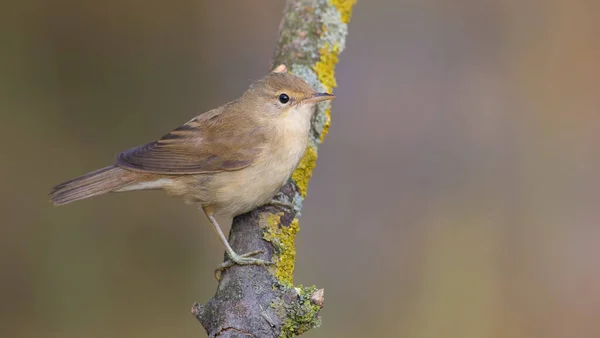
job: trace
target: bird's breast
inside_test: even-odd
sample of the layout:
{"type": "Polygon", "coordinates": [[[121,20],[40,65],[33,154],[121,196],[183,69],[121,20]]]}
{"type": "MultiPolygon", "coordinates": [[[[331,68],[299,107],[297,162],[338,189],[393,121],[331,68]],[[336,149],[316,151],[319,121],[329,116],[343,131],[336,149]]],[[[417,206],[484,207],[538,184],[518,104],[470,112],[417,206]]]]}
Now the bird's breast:
{"type": "Polygon", "coordinates": [[[236,215],[253,209],[258,206],[269,202],[272,198],[287,181],[301,160],[307,145],[308,131],[301,128],[282,128],[274,133],[260,154],[250,166],[240,170],[220,173],[214,176],[213,182],[215,189],[214,203],[218,213],[232,215],[236,215]]]}

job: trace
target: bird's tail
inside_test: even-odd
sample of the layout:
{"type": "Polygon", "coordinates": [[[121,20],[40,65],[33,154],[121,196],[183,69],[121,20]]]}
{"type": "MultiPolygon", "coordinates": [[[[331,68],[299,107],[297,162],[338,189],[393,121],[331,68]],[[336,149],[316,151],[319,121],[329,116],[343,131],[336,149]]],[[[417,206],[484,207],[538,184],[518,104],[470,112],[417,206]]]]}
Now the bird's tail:
{"type": "Polygon", "coordinates": [[[123,169],[116,166],[109,166],[84,175],[58,185],[53,188],[49,194],[50,199],[54,205],[63,205],[75,201],[103,194],[121,188],[126,185],[135,181],[135,175],[130,175],[131,173],[123,169]]]}

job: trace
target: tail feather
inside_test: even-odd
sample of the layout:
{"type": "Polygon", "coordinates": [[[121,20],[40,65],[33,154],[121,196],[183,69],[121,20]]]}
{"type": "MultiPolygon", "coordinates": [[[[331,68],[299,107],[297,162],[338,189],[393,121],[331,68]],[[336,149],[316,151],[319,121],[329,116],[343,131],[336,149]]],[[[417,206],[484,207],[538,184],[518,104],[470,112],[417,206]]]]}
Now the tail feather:
{"type": "Polygon", "coordinates": [[[109,166],[70,180],[54,187],[49,194],[50,199],[54,205],[63,205],[75,201],[103,194],[120,188],[134,181],[134,175],[128,175],[128,171],[116,166],[109,166]]]}

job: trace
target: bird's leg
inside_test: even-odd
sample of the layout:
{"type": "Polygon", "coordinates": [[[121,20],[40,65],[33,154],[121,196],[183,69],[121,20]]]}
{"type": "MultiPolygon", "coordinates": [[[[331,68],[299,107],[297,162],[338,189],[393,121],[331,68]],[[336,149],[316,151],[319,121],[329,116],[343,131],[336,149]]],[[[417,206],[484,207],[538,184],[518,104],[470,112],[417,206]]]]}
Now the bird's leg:
{"type": "Polygon", "coordinates": [[[206,215],[209,219],[213,227],[219,238],[225,247],[227,254],[230,259],[218,265],[215,271],[215,277],[218,281],[220,278],[220,273],[226,269],[234,265],[257,265],[261,266],[274,264],[273,263],[262,259],[250,258],[250,257],[264,252],[260,250],[254,251],[240,255],[235,252],[231,247],[217,222],[212,213],[203,208],[206,215]]]}
{"type": "Polygon", "coordinates": [[[295,210],[294,206],[289,202],[272,199],[265,205],[270,206],[278,207],[277,206],[287,209],[291,212],[294,212],[295,210]]]}

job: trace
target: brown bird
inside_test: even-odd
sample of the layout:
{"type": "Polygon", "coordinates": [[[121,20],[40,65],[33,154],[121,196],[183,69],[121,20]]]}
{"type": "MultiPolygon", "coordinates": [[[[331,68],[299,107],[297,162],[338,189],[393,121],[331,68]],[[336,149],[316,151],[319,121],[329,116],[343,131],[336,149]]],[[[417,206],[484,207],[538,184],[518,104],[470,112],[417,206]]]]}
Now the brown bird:
{"type": "Polygon", "coordinates": [[[239,255],[232,249],[214,217],[218,215],[236,216],[268,203],[289,178],[299,163],[307,146],[311,118],[318,102],[333,99],[335,95],[317,92],[302,79],[287,72],[286,66],[281,65],[265,77],[251,84],[241,97],[222,106],[199,115],[156,141],[125,151],[118,155],[114,164],[68,181],[53,188],[49,195],[53,205],[60,205],[110,192],[120,192],[137,190],[162,189],[170,195],[179,197],[188,203],[198,205],[205,213],[223,244],[231,261],[221,264],[217,270],[236,264],[243,265],[263,265],[271,263],[251,257],[261,252],[252,252],[239,255]]]}

